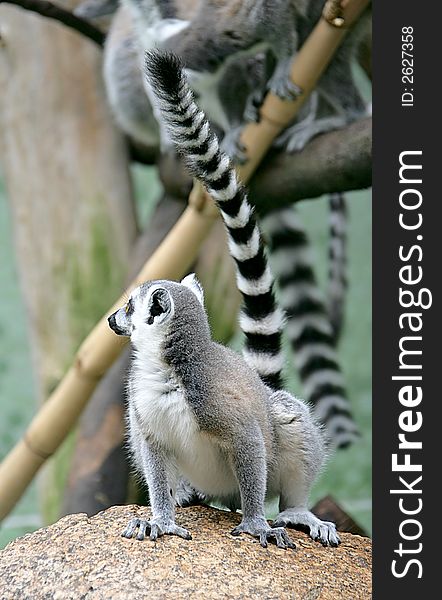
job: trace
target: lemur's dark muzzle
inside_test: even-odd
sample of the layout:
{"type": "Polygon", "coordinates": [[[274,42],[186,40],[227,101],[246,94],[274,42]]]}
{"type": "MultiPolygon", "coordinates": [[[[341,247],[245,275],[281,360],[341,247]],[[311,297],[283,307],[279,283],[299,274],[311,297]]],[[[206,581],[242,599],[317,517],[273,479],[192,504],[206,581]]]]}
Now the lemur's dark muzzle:
{"type": "Polygon", "coordinates": [[[116,313],[114,313],[108,317],[108,322],[111,329],[118,335],[125,335],[125,332],[117,325],[116,320],[116,316],[115,318],[116,313]]]}

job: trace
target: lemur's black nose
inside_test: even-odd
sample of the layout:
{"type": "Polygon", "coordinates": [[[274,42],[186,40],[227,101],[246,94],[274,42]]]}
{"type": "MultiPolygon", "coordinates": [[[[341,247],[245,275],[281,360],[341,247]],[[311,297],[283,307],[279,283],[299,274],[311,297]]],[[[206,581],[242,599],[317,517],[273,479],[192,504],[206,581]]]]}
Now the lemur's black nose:
{"type": "Polygon", "coordinates": [[[108,317],[108,322],[111,329],[118,335],[123,335],[124,333],[117,324],[116,321],[115,313],[114,313],[108,317]]]}

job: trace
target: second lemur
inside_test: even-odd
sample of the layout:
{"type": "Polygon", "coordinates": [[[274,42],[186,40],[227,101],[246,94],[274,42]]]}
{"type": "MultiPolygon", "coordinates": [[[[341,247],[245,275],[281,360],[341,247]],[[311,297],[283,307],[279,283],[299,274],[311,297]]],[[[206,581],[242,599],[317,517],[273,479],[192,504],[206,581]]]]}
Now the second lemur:
{"type": "Polygon", "coordinates": [[[135,353],[129,379],[129,423],[130,443],[136,465],[148,484],[152,511],[152,519],[131,519],[123,535],[141,540],[147,535],[153,540],[164,534],[174,534],[190,540],[190,533],[175,522],[176,491],[183,478],[207,501],[215,501],[233,509],[242,508],[242,521],[231,533],[247,533],[258,538],[263,547],[272,539],[281,548],[294,547],[284,526],[308,527],[311,537],[327,545],[337,545],[339,541],[335,525],[319,519],[307,509],[309,491],[324,462],[325,446],[322,434],[304,403],[281,389],[282,352],[281,345],[282,314],[275,302],[272,277],[253,210],[227,156],[223,154],[203,112],[198,107],[175,56],[146,53],[146,74],[172,141],[183,156],[190,171],[201,180],[218,206],[227,229],[230,251],[237,265],[237,281],[244,300],[240,323],[247,339],[244,358],[212,340],[200,285],[194,276],[188,276],[181,282],[153,281],[143,284],[132,293],[127,304],[109,317],[109,324],[117,334],[130,336],[135,353]],[[271,527],[265,519],[264,501],[279,498],[279,514],[271,527]]]}

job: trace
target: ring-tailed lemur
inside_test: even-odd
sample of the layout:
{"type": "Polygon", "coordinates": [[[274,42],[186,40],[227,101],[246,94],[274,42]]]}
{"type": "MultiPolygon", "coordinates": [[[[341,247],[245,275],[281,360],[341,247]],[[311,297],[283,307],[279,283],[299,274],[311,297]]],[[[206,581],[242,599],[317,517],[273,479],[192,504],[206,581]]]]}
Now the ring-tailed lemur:
{"type": "MultiPolygon", "coordinates": [[[[188,25],[167,39],[165,46],[180,56],[192,77],[199,80],[204,77],[211,82],[218,81],[229,62],[241,56],[249,56],[268,49],[277,60],[267,85],[272,92],[286,100],[299,96],[300,89],[291,82],[289,74],[293,58],[320,18],[324,4],[323,0],[209,0],[199,4],[198,10],[188,25]]],[[[311,115],[307,114],[307,118],[300,118],[282,134],[279,144],[290,152],[303,148],[309,139],[320,133],[342,126],[365,113],[365,105],[355,83],[350,59],[354,54],[367,19],[363,18],[352,30],[337,50],[333,59],[321,77],[316,88],[316,100],[309,101],[311,115]]],[[[256,119],[259,115],[257,109],[266,91],[265,86],[251,93],[244,116],[245,120],[256,119]]]]}
{"type": "MultiPolygon", "coordinates": [[[[169,38],[173,38],[183,29],[187,29],[198,2],[188,2],[179,9],[170,3],[163,0],[123,0],[122,5],[113,19],[104,49],[104,77],[107,94],[113,112],[119,125],[134,139],[149,145],[159,141],[163,150],[171,150],[166,131],[158,131],[158,123],[152,122],[152,107],[140,91],[144,89],[149,99],[151,95],[149,87],[141,75],[141,65],[145,51],[155,48],[167,48],[169,38]]],[[[271,63],[270,57],[262,54],[245,60],[239,57],[229,62],[216,82],[195,76],[193,90],[198,93],[200,101],[208,113],[213,126],[226,137],[222,144],[228,149],[229,140],[236,140],[243,123],[243,117],[248,97],[257,89],[264,89],[271,63]]],[[[87,5],[83,10],[93,10],[87,5]]]]}
{"type": "MultiPolygon", "coordinates": [[[[154,47],[161,47],[172,51],[180,56],[192,77],[192,88],[200,94],[202,105],[212,122],[220,126],[226,138],[222,145],[230,155],[242,160],[245,156],[238,143],[239,133],[245,120],[255,119],[257,115],[257,104],[263,97],[268,84],[273,91],[291,90],[287,75],[291,59],[320,16],[322,7],[322,0],[282,0],[278,2],[241,0],[229,0],[200,2],[189,0],[182,5],[165,0],[123,0],[110,29],[105,48],[104,75],[110,102],[118,122],[134,137],[138,128],[145,129],[147,107],[143,107],[138,92],[143,86],[138,59],[132,67],[126,62],[154,47]],[[260,48],[271,48],[276,58],[276,68],[270,52],[259,53],[266,58],[255,60],[260,48]],[[233,93],[222,98],[233,82],[245,81],[238,94],[238,83],[233,93]],[[287,37],[281,33],[287,30],[287,37]]],[[[275,144],[290,152],[301,149],[311,138],[319,133],[341,126],[364,111],[364,106],[353,80],[350,57],[359,37],[352,31],[321,79],[317,91],[307,103],[295,123],[282,134],[275,144]]],[[[77,14],[104,14],[115,8],[115,0],[87,0],[77,8],[77,14]]]]}
{"type": "MultiPolygon", "coordinates": [[[[107,35],[104,49],[103,74],[108,101],[118,126],[136,143],[148,146],[161,146],[163,151],[170,150],[170,145],[166,132],[161,130],[150,101],[150,88],[146,86],[141,73],[143,54],[146,50],[163,47],[167,38],[186,28],[197,4],[196,0],[189,0],[178,5],[165,0],[122,0],[120,7],[118,0],[87,0],[76,8],[75,14],[89,18],[94,18],[115,12],[107,35]]],[[[210,96],[207,102],[212,109],[211,115],[212,121],[221,131],[233,131],[224,142],[226,146],[229,139],[236,139],[243,121],[243,116],[247,99],[254,89],[264,86],[264,61],[259,57],[250,60],[246,63],[240,60],[233,61],[226,70],[223,79],[216,88],[208,88],[203,95],[202,101],[206,100],[206,94],[210,96]]]]}
{"type": "Polygon", "coordinates": [[[334,524],[320,520],[307,510],[308,493],[325,457],[323,436],[302,402],[279,388],[281,367],[280,342],[282,314],[276,305],[272,290],[273,282],[253,210],[227,156],[222,153],[205,117],[196,104],[177,60],[172,56],[150,53],[146,57],[146,72],[172,140],[184,157],[190,171],[203,182],[219,207],[228,232],[230,249],[237,265],[239,287],[245,297],[241,324],[248,337],[246,360],[231,350],[212,341],[203,302],[203,291],[193,275],[179,283],[164,281],[146,282],[132,293],[127,304],[109,317],[109,324],[117,334],[130,336],[135,351],[129,382],[129,418],[130,440],[135,460],[148,483],[152,512],[152,520],[132,519],[122,535],[143,540],[147,533],[152,541],[164,534],[173,534],[190,540],[190,533],[175,523],[175,493],[180,477],[184,477],[199,492],[232,508],[242,507],[242,521],[231,533],[238,535],[243,532],[257,537],[264,548],[271,539],[281,548],[294,547],[284,528],[288,525],[308,527],[311,536],[326,545],[338,545],[339,539],[334,524]],[[279,496],[280,513],[271,528],[265,518],[264,500],[279,496]]]}

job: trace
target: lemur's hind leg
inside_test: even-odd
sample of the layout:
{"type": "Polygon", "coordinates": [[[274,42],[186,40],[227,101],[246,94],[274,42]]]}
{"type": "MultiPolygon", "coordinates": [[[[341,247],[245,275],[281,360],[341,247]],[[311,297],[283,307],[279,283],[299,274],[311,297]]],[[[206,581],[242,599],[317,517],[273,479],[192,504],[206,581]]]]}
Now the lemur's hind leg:
{"type": "Polygon", "coordinates": [[[312,539],[320,541],[324,545],[337,546],[340,540],[333,523],[320,520],[307,509],[308,498],[311,487],[322,466],[325,456],[324,443],[322,433],[312,418],[306,405],[289,393],[281,391],[273,393],[270,399],[273,421],[277,429],[279,461],[280,486],[279,491],[280,495],[279,508],[280,512],[271,527],[291,527],[303,529],[307,528],[312,539]]]}
{"type": "Polygon", "coordinates": [[[325,546],[336,546],[341,542],[334,523],[327,521],[323,521],[317,517],[310,511],[307,508],[308,495],[307,490],[310,486],[306,486],[303,475],[290,473],[290,469],[287,473],[282,475],[281,493],[279,506],[280,512],[272,524],[272,527],[291,527],[308,532],[310,536],[313,540],[321,542],[325,546]]]}

